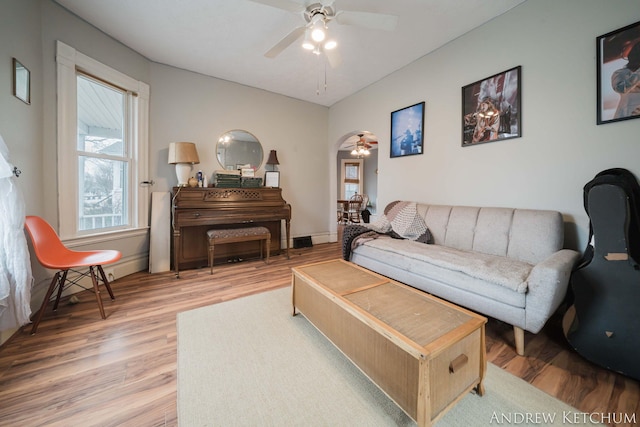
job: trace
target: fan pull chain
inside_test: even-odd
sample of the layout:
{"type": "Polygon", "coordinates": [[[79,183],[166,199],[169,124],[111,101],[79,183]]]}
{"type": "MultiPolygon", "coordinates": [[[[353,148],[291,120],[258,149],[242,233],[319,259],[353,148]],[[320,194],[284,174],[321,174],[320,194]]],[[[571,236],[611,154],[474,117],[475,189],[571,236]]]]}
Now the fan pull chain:
{"type": "Polygon", "coordinates": [[[316,95],[319,96],[320,94],[320,56],[321,55],[317,54],[317,69],[318,71],[317,78],[316,95]]]}
{"type": "Polygon", "coordinates": [[[321,54],[316,56],[318,56],[318,75],[316,91],[317,96],[319,96],[321,91],[320,90],[320,84],[322,68],[321,68],[324,64],[324,94],[325,92],[326,94],[328,85],[327,84],[327,62],[325,58],[324,62],[320,57],[324,55],[321,54]]]}
{"type": "Polygon", "coordinates": [[[327,88],[327,70],[326,59],[324,62],[324,90],[326,94],[327,88]]]}

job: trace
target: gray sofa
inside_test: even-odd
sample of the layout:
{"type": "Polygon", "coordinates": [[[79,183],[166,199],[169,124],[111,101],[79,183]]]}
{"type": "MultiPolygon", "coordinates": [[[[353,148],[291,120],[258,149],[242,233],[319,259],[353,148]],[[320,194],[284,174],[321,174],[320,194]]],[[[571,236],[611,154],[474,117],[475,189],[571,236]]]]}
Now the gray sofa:
{"type": "Polygon", "coordinates": [[[538,333],[564,299],[571,271],[579,256],[578,252],[563,248],[564,230],[563,218],[559,212],[541,210],[433,205],[411,202],[395,202],[388,206],[383,217],[367,227],[377,230],[381,227],[400,228],[405,240],[369,232],[355,238],[350,246],[350,260],[358,265],[480,313],[513,325],[517,354],[524,355],[524,331],[538,333]],[[420,243],[425,240],[422,227],[426,226],[430,244],[420,243]],[[396,211],[402,205],[404,211],[394,213],[390,208],[394,203],[396,211]]]}

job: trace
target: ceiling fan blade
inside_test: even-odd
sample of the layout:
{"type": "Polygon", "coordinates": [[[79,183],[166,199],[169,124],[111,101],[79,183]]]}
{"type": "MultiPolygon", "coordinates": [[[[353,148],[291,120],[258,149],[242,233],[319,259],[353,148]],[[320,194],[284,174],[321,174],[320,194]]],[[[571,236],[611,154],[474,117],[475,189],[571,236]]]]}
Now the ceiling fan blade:
{"type": "Polygon", "coordinates": [[[287,0],[251,0],[249,1],[262,4],[276,8],[296,13],[301,12],[305,10],[305,6],[299,3],[293,1],[287,0]]]}
{"type": "Polygon", "coordinates": [[[342,59],[340,54],[338,50],[336,49],[332,49],[330,50],[324,49],[324,52],[326,56],[330,66],[334,69],[340,66],[342,62],[342,59]]]}
{"type": "Polygon", "coordinates": [[[337,14],[335,19],[339,24],[346,25],[352,25],[377,30],[393,31],[397,27],[398,17],[394,15],[382,14],[378,13],[355,11],[342,11],[337,14]]]}
{"type": "Polygon", "coordinates": [[[263,55],[268,58],[274,58],[278,55],[285,49],[292,44],[301,37],[302,37],[307,27],[303,26],[297,28],[293,30],[288,34],[268,51],[263,55]]]}

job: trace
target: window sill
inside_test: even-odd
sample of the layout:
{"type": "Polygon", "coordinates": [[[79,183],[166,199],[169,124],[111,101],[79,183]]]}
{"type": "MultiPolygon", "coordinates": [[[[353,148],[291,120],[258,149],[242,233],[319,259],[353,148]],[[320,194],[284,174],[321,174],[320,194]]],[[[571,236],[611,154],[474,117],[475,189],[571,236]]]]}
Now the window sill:
{"type": "Polygon", "coordinates": [[[95,244],[113,241],[117,241],[128,238],[142,236],[146,236],[149,231],[149,226],[132,229],[123,230],[87,235],[64,239],[63,242],[66,246],[70,248],[95,244]]]}

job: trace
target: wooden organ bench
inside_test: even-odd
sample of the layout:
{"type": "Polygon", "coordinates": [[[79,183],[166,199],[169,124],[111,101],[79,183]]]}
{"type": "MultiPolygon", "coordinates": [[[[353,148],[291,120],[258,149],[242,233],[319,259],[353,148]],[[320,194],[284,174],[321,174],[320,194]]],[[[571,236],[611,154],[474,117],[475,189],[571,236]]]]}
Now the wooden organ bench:
{"type": "Polygon", "coordinates": [[[263,245],[266,249],[265,263],[269,265],[269,260],[271,240],[271,235],[269,231],[266,227],[258,226],[256,227],[233,228],[227,229],[212,229],[207,232],[208,246],[208,262],[211,275],[213,271],[214,249],[215,245],[251,241],[261,241],[260,248],[260,257],[263,258],[263,245]],[[264,246],[262,242],[264,240],[264,246]]]}

